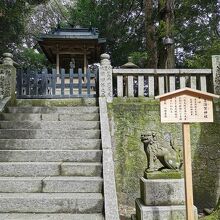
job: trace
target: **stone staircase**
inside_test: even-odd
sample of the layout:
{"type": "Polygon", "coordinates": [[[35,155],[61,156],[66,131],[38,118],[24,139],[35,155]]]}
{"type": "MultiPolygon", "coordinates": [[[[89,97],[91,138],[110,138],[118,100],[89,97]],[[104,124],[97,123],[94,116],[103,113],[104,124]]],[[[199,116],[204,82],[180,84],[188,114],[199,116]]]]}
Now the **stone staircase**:
{"type": "Polygon", "coordinates": [[[65,220],[104,220],[104,215],[103,181],[102,174],[102,155],[100,133],[99,108],[95,106],[61,107],[9,107],[7,113],[1,113],[0,118],[0,217],[1,220],[65,220]]]}

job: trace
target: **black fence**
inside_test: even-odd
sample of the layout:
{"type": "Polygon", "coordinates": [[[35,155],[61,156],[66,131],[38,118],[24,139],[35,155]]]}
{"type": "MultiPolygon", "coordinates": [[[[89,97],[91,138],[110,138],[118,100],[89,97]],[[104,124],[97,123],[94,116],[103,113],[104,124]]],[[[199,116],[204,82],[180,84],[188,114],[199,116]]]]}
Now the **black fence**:
{"type": "Polygon", "coordinates": [[[86,97],[96,97],[98,93],[98,70],[96,69],[92,71],[88,69],[85,75],[81,70],[83,69],[79,69],[77,73],[72,69],[69,70],[69,73],[66,73],[65,69],[61,69],[58,75],[55,69],[50,70],[44,69],[42,71],[30,70],[19,69],[17,72],[17,98],[40,99],[45,98],[49,99],[50,98],[63,98],[86,97]]]}

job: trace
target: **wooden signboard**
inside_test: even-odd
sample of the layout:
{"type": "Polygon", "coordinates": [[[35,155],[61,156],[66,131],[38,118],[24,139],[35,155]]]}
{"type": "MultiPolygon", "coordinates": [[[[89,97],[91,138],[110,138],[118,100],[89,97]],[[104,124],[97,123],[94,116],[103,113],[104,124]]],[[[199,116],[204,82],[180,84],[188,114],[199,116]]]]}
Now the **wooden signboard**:
{"type": "Polygon", "coordinates": [[[182,123],[183,137],[183,144],[184,166],[185,186],[186,208],[187,220],[194,220],[193,197],[192,175],[191,156],[190,131],[190,123],[195,122],[213,122],[213,98],[219,98],[219,96],[217,95],[188,88],[183,88],[185,89],[181,89],[155,97],[156,99],[160,99],[160,103],[161,123],[182,123]]]}

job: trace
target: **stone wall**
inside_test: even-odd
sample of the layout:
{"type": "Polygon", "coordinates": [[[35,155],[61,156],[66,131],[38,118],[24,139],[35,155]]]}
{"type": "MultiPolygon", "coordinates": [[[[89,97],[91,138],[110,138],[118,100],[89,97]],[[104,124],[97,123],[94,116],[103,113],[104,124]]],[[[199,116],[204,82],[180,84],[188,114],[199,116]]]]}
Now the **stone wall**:
{"type": "MultiPolygon", "coordinates": [[[[141,177],[146,166],[146,157],[143,149],[143,145],[140,140],[140,135],[147,131],[156,131],[160,137],[166,139],[172,136],[176,144],[181,148],[182,146],[182,129],[181,124],[160,124],[159,102],[154,100],[139,98],[114,98],[113,103],[109,105],[109,114],[111,119],[112,133],[114,144],[116,178],[118,198],[120,203],[121,204],[134,206],[135,199],[139,197],[139,177],[141,177]]],[[[218,120],[214,123],[198,124],[191,124],[192,155],[193,159],[193,173],[194,195],[195,205],[200,209],[207,207],[212,207],[215,205],[220,193],[219,173],[220,163],[220,120],[218,120]]]]}

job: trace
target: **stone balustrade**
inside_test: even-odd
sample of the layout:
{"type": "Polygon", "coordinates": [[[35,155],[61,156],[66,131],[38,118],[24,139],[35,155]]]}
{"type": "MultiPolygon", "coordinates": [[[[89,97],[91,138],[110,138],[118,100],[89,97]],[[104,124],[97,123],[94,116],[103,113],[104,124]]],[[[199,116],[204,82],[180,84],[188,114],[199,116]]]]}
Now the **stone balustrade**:
{"type": "MultiPolygon", "coordinates": [[[[212,56],[213,69],[137,69],[113,68],[110,61],[110,56],[107,54],[101,54],[101,62],[99,70],[99,97],[105,97],[108,102],[112,102],[114,96],[123,97],[146,97],[153,98],[157,95],[161,95],[167,92],[170,92],[180,88],[189,87],[193,89],[197,89],[203,91],[213,92],[216,94],[220,94],[220,55],[216,55],[212,56]]],[[[13,56],[6,52],[3,56],[3,64],[0,64],[0,99],[7,97],[12,97],[15,101],[16,81],[16,70],[14,66],[13,56]]]]}
{"type": "Polygon", "coordinates": [[[144,69],[112,68],[110,60],[110,56],[107,54],[103,54],[101,57],[101,64],[99,74],[99,97],[106,97],[107,101],[110,102],[114,96],[123,97],[146,97],[153,98],[157,95],[161,95],[167,92],[170,92],[181,88],[188,87],[193,89],[197,89],[203,91],[213,92],[216,94],[220,94],[220,56],[218,55],[212,56],[213,69],[144,69]]]}
{"type": "Polygon", "coordinates": [[[212,74],[212,69],[113,69],[113,77],[116,77],[117,81],[117,96],[120,97],[126,96],[131,97],[137,96],[140,97],[142,96],[153,97],[157,95],[161,95],[166,92],[170,92],[180,88],[189,87],[193,89],[198,89],[203,91],[207,91],[207,82],[209,78],[212,74]]]}

